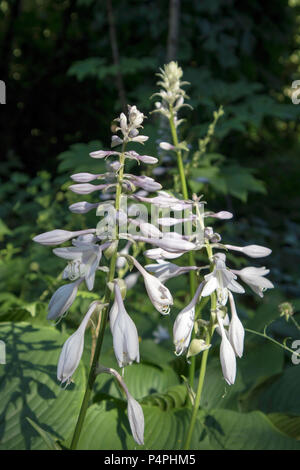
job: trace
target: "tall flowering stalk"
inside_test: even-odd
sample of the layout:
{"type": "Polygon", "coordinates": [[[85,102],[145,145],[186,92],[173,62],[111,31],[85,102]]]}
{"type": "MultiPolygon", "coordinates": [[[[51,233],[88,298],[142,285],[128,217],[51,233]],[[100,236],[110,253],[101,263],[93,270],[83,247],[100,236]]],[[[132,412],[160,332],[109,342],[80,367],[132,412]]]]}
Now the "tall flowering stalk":
{"type": "MultiPolygon", "coordinates": [[[[208,356],[212,338],[215,331],[221,336],[220,355],[220,362],[225,381],[231,386],[235,381],[236,373],[236,356],[243,356],[244,329],[237,312],[232,292],[241,294],[245,292],[243,286],[236,281],[238,277],[250,287],[258,296],[263,296],[263,290],[274,287],[272,283],[264,277],[270,271],[264,268],[247,267],[241,270],[230,269],[227,265],[226,254],[228,250],[238,251],[250,257],[255,258],[265,257],[271,253],[270,249],[256,245],[241,247],[221,243],[221,238],[219,234],[214,232],[213,228],[205,224],[206,220],[213,218],[226,220],[231,218],[232,214],[226,211],[221,211],[217,213],[201,211],[200,198],[193,194],[193,202],[194,214],[190,218],[196,226],[196,231],[203,233],[203,241],[196,235],[196,247],[189,252],[190,268],[194,269],[200,273],[200,269],[209,269],[209,273],[203,276],[194,296],[188,305],[178,315],[173,326],[173,337],[176,355],[185,354],[193,360],[196,354],[202,353],[202,357],[197,390],[195,396],[190,424],[186,439],[184,448],[189,449],[199,407],[203,388],[208,356]],[[196,266],[194,252],[203,249],[207,252],[208,266],[200,268],[196,266]],[[201,310],[207,302],[210,298],[210,317],[207,322],[199,318],[201,310]],[[231,316],[229,319],[227,311],[228,298],[230,306],[231,316]]],[[[177,130],[183,120],[178,118],[178,112],[185,106],[190,106],[185,103],[186,94],[182,86],[188,83],[181,80],[183,72],[175,61],[165,65],[158,75],[162,79],[157,83],[162,89],[153,96],[159,96],[160,100],[155,103],[155,112],[162,114],[169,120],[172,142],[161,142],[159,147],[176,154],[183,196],[186,203],[190,202],[188,198],[188,193],[182,158],[182,150],[189,152],[186,144],[178,140],[177,130]]],[[[195,292],[195,271],[190,271],[190,280],[191,292],[195,292]]],[[[161,263],[166,260],[166,256],[161,255],[160,266],[156,269],[151,265],[151,271],[161,275],[161,263]]],[[[190,385],[193,385],[195,361],[190,369],[190,385]]],[[[176,272],[176,267],[169,268],[169,272],[176,272]]],[[[214,126],[221,113],[215,116],[214,126]]]]}
{"type": "MultiPolygon", "coordinates": [[[[183,73],[182,69],[178,66],[176,62],[172,61],[165,65],[157,75],[161,78],[157,84],[163,89],[153,95],[161,98],[161,101],[154,102],[156,109],[152,112],[158,112],[167,118],[169,123],[172,139],[172,144],[165,142],[160,142],[160,147],[165,150],[172,150],[176,153],[181,189],[183,197],[186,201],[189,197],[182,155],[182,149],[186,149],[185,143],[179,143],[178,134],[178,128],[184,119],[178,119],[178,113],[182,107],[192,107],[183,101],[187,96],[184,89],[182,87],[188,83],[181,80],[183,73]]],[[[190,281],[190,295],[191,299],[195,293],[196,287],[196,274],[191,270],[189,275],[190,281]]],[[[190,366],[189,373],[190,383],[193,385],[195,369],[195,359],[193,356],[190,361],[190,366]]],[[[195,259],[193,251],[188,253],[190,266],[195,265],[195,259]]]]}
{"type": "Polygon", "coordinates": [[[107,160],[107,172],[103,174],[79,173],[70,176],[74,182],[68,189],[80,195],[105,192],[110,199],[93,203],[82,201],[71,205],[69,209],[74,213],[83,214],[95,209],[98,216],[103,216],[97,226],[85,230],[71,231],[58,229],[35,236],[34,241],[46,246],[56,246],[71,240],[71,246],[54,248],[53,253],[68,262],[61,277],[68,282],[56,291],[49,302],[48,319],[59,321],[65,316],[75,299],[79,288],[84,286],[91,291],[97,281],[97,270],[107,272],[103,295],[99,300],[91,303],[78,328],[67,340],[63,346],[58,363],[57,376],[60,382],[68,385],[80,362],[84,348],[85,332],[91,319],[98,314],[95,345],[86,389],[71,445],[76,450],[97,374],[109,373],[116,379],[126,396],[128,404],[128,418],[134,439],[141,446],[144,441],[144,419],[141,406],[131,395],[119,372],[99,364],[105,328],[109,322],[115,356],[120,368],[129,367],[134,362],[140,361],[138,332],[126,303],[126,289],[133,285],[139,276],[143,279],[145,290],[154,308],[162,315],[169,315],[173,302],[173,295],[165,285],[169,279],[189,273],[191,286],[191,300],[175,319],[173,327],[173,341],[176,355],[186,355],[192,362],[190,381],[193,386],[195,356],[201,353],[202,357],[197,389],[193,402],[193,409],[184,448],[189,449],[200,404],[209,352],[213,335],[220,334],[220,364],[225,381],[230,385],[234,384],[236,375],[236,358],[243,355],[244,329],[238,315],[233,294],[243,294],[245,290],[238,280],[242,281],[261,297],[264,291],[274,285],[264,277],[270,271],[265,268],[249,267],[239,270],[228,268],[226,254],[229,249],[254,258],[261,258],[270,254],[271,250],[262,246],[252,245],[241,247],[222,243],[220,235],[206,222],[212,219],[227,220],[233,217],[228,211],[212,212],[205,210],[201,197],[194,195],[189,200],[184,172],[181,152],[186,144],[178,142],[177,129],[181,122],[177,114],[184,105],[185,93],[182,88],[182,71],[174,61],[162,70],[160,84],[164,89],[160,91],[161,103],[156,103],[156,109],[169,119],[173,143],[163,142],[160,147],[176,152],[182,183],[183,200],[163,190],[161,184],[148,176],[125,173],[126,160],[152,165],[159,161],[154,157],[140,154],[126,147],[132,142],[143,144],[149,137],[139,134],[145,116],[134,106],[128,106],[128,115],[121,113],[117,119],[118,125],[111,144],[113,151],[100,150],[90,153],[91,158],[107,160]],[[155,211],[181,211],[184,217],[177,218],[166,215],[150,222],[140,215],[135,218],[135,205],[147,202],[155,211]],[[136,258],[145,243],[149,245],[144,253],[153,263],[143,267],[136,258]],[[206,253],[208,263],[201,267],[196,264],[196,252],[201,250],[206,253]],[[200,319],[200,312],[210,300],[210,315],[208,320],[200,319]],[[175,260],[188,253],[189,266],[178,266],[175,260]],[[129,268],[135,268],[135,272],[122,279],[129,268]],[[170,230],[178,225],[186,231],[170,230]],[[104,259],[109,260],[109,266],[101,265],[104,259]],[[126,240],[126,246],[120,247],[121,240],[126,240]],[[129,201],[129,206],[124,207],[124,200],[129,201]],[[97,180],[101,180],[101,184],[92,184],[97,180]],[[120,145],[121,151],[115,150],[120,145]]]}
{"type": "MultiPolygon", "coordinates": [[[[139,347],[138,332],[123,303],[124,285],[116,277],[116,271],[121,272],[124,267],[124,256],[128,255],[130,248],[141,236],[129,236],[127,232],[127,214],[122,207],[122,196],[127,195],[134,199],[136,189],[142,189],[147,193],[161,189],[161,185],[149,177],[132,175],[125,173],[125,160],[134,160],[138,163],[155,164],[158,160],[154,157],[127,150],[128,143],[135,142],[143,144],[149,137],[139,134],[145,116],[134,106],[128,106],[128,117],[123,112],[116,120],[119,124],[112,138],[112,148],[122,145],[121,151],[111,151],[99,150],[91,153],[89,157],[97,159],[107,159],[113,157],[114,161],[109,161],[107,174],[78,173],[70,176],[75,183],[68,188],[76,194],[83,195],[101,191],[105,191],[110,194],[111,200],[105,202],[91,203],[83,201],[71,205],[69,209],[74,213],[83,214],[95,208],[99,216],[104,205],[109,215],[102,219],[96,228],[72,232],[58,229],[35,236],[34,241],[46,246],[57,246],[72,239],[72,246],[53,249],[55,255],[68,261],[62,277],[71,281],[58,289],[51,298],[48,309],[48,320],[59,320],[65,315],[75,300],[79,286],[84,283],[88,290],[93,290],[97,271],[102,269],[108,271],[103,298],[91,304],[79,327],[64,344],[58,363],[57,378],[63,383],[69,384],[79,364],[83,352],[85,331],[90,320],[97,312],[100,317],[100,324],[86,389],[71,445],[72,450],[77,447],[78,442],[96,377],[99,372],[111,373],[124,390],[128,400],[128,416],[134,439],[139,445],[143,444],[144,422],[142,408],[131,396],[123,380],[116,371],[98,365],[105,330],[109,317],[116,359],[121,368],[129,365],[134,361],[139,362],[139,347]],[[118,251],[120,239],[131,238],[123,250],[118,251]],[[108,268],[101,267],[101,260],[106,257],[110,260],[108,268]],[[98,179],[104,180],[102,184],[90,184],[98,179]],[[115,299],[111,306],[111,300],[113,292],[115,299]]],[[[168,313],[173,302],[170,292],[158,279],[146,271],[136,260],[132,258],[144,278],[146,290],[155,308],[162,314],[168,313]]],[[[140,220],[134,220],[145,240],[155,244],[155,239],[149,239],[155,227],[140,220]]],[[[179,251],[172,239],[162,242],[164,248],[170,248],[172,252],[179,251]]],[[[182,240],[184,251],[195,246],[182,240]]],[[[162,241],[158,237],[156,242],[159,247],[162,241]]]]}

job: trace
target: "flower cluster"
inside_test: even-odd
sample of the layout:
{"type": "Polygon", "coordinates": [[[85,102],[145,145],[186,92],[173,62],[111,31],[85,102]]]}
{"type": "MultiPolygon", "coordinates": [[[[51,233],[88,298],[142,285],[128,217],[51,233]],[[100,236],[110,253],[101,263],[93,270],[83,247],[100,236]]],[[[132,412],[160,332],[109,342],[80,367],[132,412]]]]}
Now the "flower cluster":
{"type": "MultiPolygon", "coordinates": [[[[224,377],[228,384],[234,384],[236,373],[236,356],[241,357],[243,353],[244,337],[244,329],[236,310],[234,298],[232,293],[243,294],[246,290],[237,280],[238,278],[247,285],[258,295],[262,298],[264,290],[275,287],[265,276],[270,272],[264,267],[247,267],[240,270],[230,269],[227,265],[226,251],[231,250],[236,251],[253,258],[261,258],[269,255],[272,251],[266,247],[255,245],[249,245],[241,247],[228,244],[222,244],[220,235],[214,232],[213,228],[205,224],[205,220],[214,218],[224,220],[230,219],[234,216],[228,211],[212,212],[199,210],[200,199],[194,194],[193,199],[194,215],[191,209],[188,218],[195,227],[196,232],[201,232],[202,238],[194,234],[194,239],[190,239],[187,243],[195,242],[195,246],[189,250],[206,250],[209,265],[200,267],[192,266],[180,267],[168,260],[177,257],[161,246],[161,249],[149,250],[146,255],[158,262],[145,267],[155,274],[163,283],[172,277],[194,270],[198,273],[205,269],[210,270],[202,278],[192,300],[178,315],[175,321],[173,329],[173,339],[175,347],[175,353],[179,355],[186,352],[188,357],[198,354],[211,346],[210,342],[214,331],[221,335],[220,360],[224,377]],[[210,296],[211,302],[211,312],[209,322],[199,318],[202,302],[210,296]],[[226,312],[229,299],[231,316],[226,312]],[[191,341],[193,330],[194,337],[191,341]]],[[[154,112],[158,112],[169,119],[173,142],[161,142],[160,147],[165,150],[173,152],[181,159],[181,150],[189,150],[184,147],[184,143],[178,144],[176,129],[182,120],[178,118],[178,112],[185,104],[186,94],[182,88],[187,82],[181,81],[182,71],[176,62],[172,62],[163,68],[159,75],[161,79],[157,84],[164,89],[154,95],[161,97],[161,102],[156,102],[154,112]]],[[[182,208],[191,204],[190,200],[166,199],[170,206],[182,208]]],[[[178,221],[170,219],[159,219],[162,225],[175,225],[178,221]]],[[[153,204],[165,203],[163,199],[158,197],[150,199],[153,204]]]]}
{"type": "MultiPolygon", "coordinates": [[[[102,218],[95,228],[77,231],[55,230],[35,236],[34,241],[46,246],[56,246],[71,240],[71,246],[57,247],[52,250],[55,255],[66,260],[67,264],[63,271],[62,279],[72,281],[58,288],[50,300],[48,308],[48,319],[58,321],[65,315],[75,300],[80,285],[84,283],[90,292],[94,287],[97,270],[108,271],[106,292],[102,299],[91,304],[78,329],[65,342],[58,361],[57,377],[63,383],[69,384],[82,356],[84,345],[85,330],[91,318],[107,307],[114,293],[114,300],[109,313],[109,321],[113,339],[113,346],[118,365],[122,368],[135,362],[139,362],[139,340],[136,326],[126,311],[123,300],[124,286],[118,279],[121,271],[124,275],[124,267],[132,260],[144,280],[146,290],[153,305],[161,314],[167,314],[173,302],[172,295],[162,282],[143,268],[128,252],[140,241],[144,242],[148,241],[158,249],[169,249],[173,253],[189,249],[194,246],[183,239],[177,245],[171,237],[161,237],[161,232],[153,225],[140,218],[128,218],[129,210],[125,211],[122,206],[122,195],[130,195],[132,204],[136,204],[139,193],[145,195],[162,189],[161,185],[152,178],[144,175],[125,174],[126,159],[152,165],[158,161],[155,157],[139,154],[135,151],[126,149],[128,142],[143,143],[149,138],[139,134],[145,116],[134,106],[128,106],[128,117],[123,112],[116,120],[119,124],[112,138],[112,148],[122,145],[121,151],[111,151],[99,150],[91,153],[89,157],[97,159],[115,159],[107,164],[107,172],[102,174],[78,173],[71,176],[74,183],[68,188],[73,192],[80,195],[95,193],[107,193],[112,199],[94,203],[83,201],[73,204],[69,208],[72,213],[83,214],[95,209],[100,216],[104,206],[108,215],[102,218]],[[138,228],[138,233],[127,234],[127,224],[138,228]],[[127,245],[118,251],[122,238],[127,240],[127,245]],[[102,184],[92,184],[98,180],[102,180],[102,184]],[[110,261],[110,266],[105,266],[106,260],[110,261]]],[[[137,421],[141,421],[141,408],[130,398],[128,414],[131,425],[137,421]]],[[[133,285],[137,279],[136,272],[125,277],[125,286],[133,285]]],[[[140,444],[143,440],[140,432],[136,441],[140,444]]],[[[144,426],[137,426],[141,430],[144,426]]]]}

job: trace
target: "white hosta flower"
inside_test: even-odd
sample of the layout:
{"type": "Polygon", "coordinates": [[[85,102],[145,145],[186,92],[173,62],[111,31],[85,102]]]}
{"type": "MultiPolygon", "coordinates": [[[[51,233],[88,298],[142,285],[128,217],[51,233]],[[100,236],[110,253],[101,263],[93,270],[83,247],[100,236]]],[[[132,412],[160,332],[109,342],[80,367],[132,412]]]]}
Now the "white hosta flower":
{"type": "Polygon", "coordinates": [[[74,301],[76,297],[79,286],[83,279],[79,279],[75,282],[71,283],[61,286],[52,296],[49,303],[48,307],[48,311],[47,320],[54,320],[62,316],[70,308],[74,301]]]}
{"type": "Polygon", "coordinates": [[[175,354],[180,355],[187,350],[190,343],[191,336],[193,329],[194,325],[195,313],[195,306],[201,293],[203,287],[203,283],[201,283],[198,288],[193,298],[189,304],[178,314],[174,323],[173,330],[173,340],[175,347],[175,354]]]}
{"type": "Polygon", "coordinates": [[[225,262],[226,258],[223,253],[217,253],[214,257],[214,271],[204,277],[206,282],[201,295],[205,297],[209,295],[216,290],[220,299],[222,296],[222,290],[226,288],[231,289],[235,291],[237,290],[242,293],[244,292],[243,287],[238,284],[235,280],[237,277],[232,271],[227,268],[225,262]]]}
{"type": "Polygon", "coordinates": [[[88,290],[92,290],[94,285],[95,274],[100,262],[102,254],[102,250],[106,246],[88,243],[78,241],[78,246],[63,248],[58,248],[53,250],[54,254],[60,257],[71,261],[64,270],[63,275],[64,279],[68,278],[74,280],[80,277],[84,277],[88,290]]]}
{"type": "Polygon", "coordinates": [[[264,267],[257,268],[255,267],[247,267],[240,270],[234,270],[234,273],[238,275],[255,293],[261,297],[263,297],[263,292],[267,289],[275,288],[274,287],[273,283],[265,277],[270,271],[264,267]]]}
{"type": "Polygon", "coordinates": [[[192,214],[190,217],[184,218],[176,218],[166,217],[158,218],[157,221],[160,225],[170,227],[180,223],[193,221],[194,217],[192,214]]]}
{"type": "Polygon", "coordinates": [[[160,142],[159,146],[164,150],[170,151],[168,150],[173,150],[175,149],[174,145],[171,144],[167,142],[160,142]]]}
{"type": "Polygon", "coordinates": [[[80,201],[82,202],[75,203],[69,206],[69,210],[73,213],[82,214],[84,214],[88,212],[93,209],[97,208],[99,205],[99,203],[89,203],[85,201],[80,201]]]}
{"type": "Polygon", "coordinates": [[[145,251],[144,254],[147,257],[154,260],[174,259],[175,259],[183,255],[185,253],[183,252],[171,253],[167,251],[160,248],[156,248],[154,249],[150,249],[145,251]]]}
{"type": "Polygon", "coordinates": [[[126,311],[124,305],[120,289],[117,283],[115,283],[114,291],[115,293],[115,300],[110,313],[110,323],[113,339],[113,344],[115,355],[120,368],[132,364],[133,361],[140,362],[138,333],[134,323],[126,311]]]}
{"type": "Polygon", "coordinates": [[[162,189],[162,188],[161,184],[157,182],[152,178],[142,175],[143,176],[127,175],[126,176],[134,185],[143,189],[149,192],[153,192],[162,189]]]}
{"type": "Polygon", "coordinates": [[[143,411],[141,406],[128,392],[127,396],[128,404],[127,410],[129,422],[134,440],[140,445],[144,445],[144,418],[143,411]]]}
{"type": "Polygon", "coordinates": [[[204,217],[211,217],[223,220],[231,219],[233,216],[234,215],[230,212],[226,211],[221,211],[216,213],[210,212],[208,212],[204,213],[204,217]]]}
{"type": "Polygon", "coordinates": [[[231,245],[225,245],[227,249],[228,249],[241,252],[245,254],[250,257],[257,258],[264,257],[270,255],[272,251],[271,249],[258,245],[249,245],[244,247],[240,247],[231,245]]]}
{"type": "Polygon", "coordinates": [[[222,338],[220,348],[220,360],[223,374],[224,378],[229,385],[231,385],[235,382],[236,372],[236,358],[235,353],[227,337],[223,324],[223,320],[219,314],[217,314],[218,322],[222,338]]]}
{"type": "Polygon", "coordinates": [[[170,313],[170,305],[173,305],[173,298],[168,288],[163,285],[161,281],[152,275],[147,272],[138,262],[134,257],[130,257],[132,261],[143,277],[145,286],[150,300],[154,306],[160,313],[165,315],[170,313]]]}
{"type": "Polygon", "coordinates": [[[85,172],[81,172],[83,173],[77,173],[73,175],[71,175],[71,179],[76,182],[81,183],[87,183],[91,181],[96,180],[99,176],[103,176],[99,174],[93,174],[85,172]]]}
{"type": "Polygon", "coordinates": [[[154,157],[146,155],[139,155],[137,152],[133,151],[129,151],[125,153],[126,158],[133,159],[148,164],[154,164],[158,163],[158,159],[154,157]]]}
{"type": "Polygon", "coordinates": [[[95,233],[97,229],[90,229],[78,231],[73,232],[64,230],[58,229],[43,233],[34,237],[32,240],[43,245],[48,246],[52,246],[56,245],[61,244],[77,236],[85,234],[95,233]]]}
{"type": "Polygon", "coordinates": [[[110,374],[114,376],[124,391],[126,395],[127,399],[127,410],[129,422],[133,437],[136,442],[140,445],[144,445],[144,417],[142,408],[140,404],[133,398],[128,389],[123,379],[119,373],[115,370],[111,368],[106,368],[102,366],[98,366],[98,373],[102,373],[102,372],[110,374]]]}
{"type": "Polygon", "coordinates": [[[67,188],[69,189],[73,192],[77,194],[84,195],[89,194],[95,191],[106,189],[108,186],[108,184],[92,185],[94,184],[86,183],[80,183],[78,184],[71,185],[67,188]]]}
{"type": "Polygon", "coordinates": [[[142,202],[150,203],[162,208],[168,208],[173,211],[178,210],[183,210],[188,209],[192,212],[193,203],[185,200],[181,200],[171,195],[164,191],[159,191],[159,195],[151,198],[135,195],[134,198],[142,202]]]}
{"type": "Polygon", "coordinates": [[[89,153],[90,157],[94,158],[98,158],[100,159],[108,157],[114,155],[119,155],[119,152],[113,151],[108,151],[98,150],[100,151],[96,151],[89,153]]]}
{"type": "Polygon", "coordinates": [[[82,321],[79,327],[67,340],[64,344],[59,358],[57,370],[57,377],[62,383],[67,382],[67,386],[71,381],[71,379],[78,366],[82,356],[84,345],[84,338],[85,330],[89,320],[97,305],[97,302],[93,302],[90,306],[88,311],[82,321]]]}
{"type": "Polygon", "coordinates": [[[166,251],[173,253],[179,253],[188,251],[193,250],[197,247],[195,244],[186,240],[182,238],[173,237],[169,236],[165,236],[162,238],[150,238],[138,236],[134,236],[134,240],[145,242],[156,246],[166,251]]]}
{"type": "Polygon", "coordinates": [[[245,331],[243,326],[237,315],[236,309],[233,296],[229,291],[229,298],[231,309],[231,320],[229,325],[228,336],[230,342],[235,352],[238,357],[242,357],[243,353],[244,345],[244,341],[245,331]]]}
{"type": "Polygon", "coordinates": [[[178,266],[176,264],[168,262],[164,260],[158,259],[156,264],[145,265],[147,271],[151,272],[163,283],[172,278],[188,272],[192,270],[197,270],[197,266],[188,266],[184,267],[178,266]]]}

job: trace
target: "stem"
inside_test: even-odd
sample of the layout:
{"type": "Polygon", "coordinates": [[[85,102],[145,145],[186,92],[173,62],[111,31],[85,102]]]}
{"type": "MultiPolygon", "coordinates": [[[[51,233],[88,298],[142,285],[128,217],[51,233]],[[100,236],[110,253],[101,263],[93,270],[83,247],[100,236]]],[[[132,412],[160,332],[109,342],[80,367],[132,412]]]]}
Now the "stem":
{"type": "MultiPolygon", "coordinates": [[[[184,450],[189,450],[191,441],[197,417],[198,410],[200,405],[204,381],[206,370],[207,361],[209,349],[206,349],[202,354],[201,366],[196,396],[191,419],[187,436],[186,441],[184,446],[184,450]]],[[[206,344],[210,344],[210,335],[207,331],[206,340],[206,344]]]]}
{"type": "Polygon", "coordinates": [[[300,326],[293,316],[290,317],[292,321],[298,330],[300,331],[300,326]]]}
{"type": "MultiPolygon", "coordinates": [[[[99,332],[90,370],[86,388],[80,411],[73,436],[70,449],[75,450],[77,446],[88,407],[90,398],[97,375],[97,365],[99,358],[101,352],[105,329],[107,323],[109,310],[106,306],[102,311],[100,327],[99,332]]],[[[115,274],[118,247],[117,246],[111,258],[109,272],[107,278],[104,303],[109,305],[111,298],[111,292],[108,286],[108,283],[113,281],[115,274]]],[[[125,156],[124,157],[125,148],[125,144],[123,144],[122,153],[120,156],[120,160],[121,166],[118,175],[115,205],[116,210],[119,210],[122,190],[122,182],[124,170],[125,156]]],[[[116,240],[118,240],[118,225],[116,222],[116,240]]]]}
{"type": "Polygon", "coordinates": [[[300,354],[288,347],[286,345],[279,342],[264,333],[260,333],[256,331],[246,328],[245,327],[245,331],[267,339],[269,340],[280,347],[292,353],[292,354],[297,356],[300,357],[300,354]]]}
{"type": "MultiPolygon", "coordinates": [[[[177,157],[177,163],[180,177],[182,192],[184,199],[188,199],[188,192],[186,180],[182,158],[182,154],[180,150],[176,151],[177,157]]],[[[177,148],[178,145],[178,138],[174,121],[174,115],[172,106],[170,106],[170,112],[171,116],[169,120],[173,143],[177,148]]],[[[192,299],[196,290],[196,275],[194,271],[190,271],[189,275],[190,281],[190,295],[192,299]]],[[[192,357],[190,362],[189,373],[189,380],[191,387],[193,387],[195,370],[195,357],[192,357]]],[[[195,259],[194,254],[191,250],[188,254],[189,258],[189,265],[194,267],[195,263],[195,259]]],[[[194,337],[194,331],[192,334],[192,340],[194,337]]]]}
{"type": "MultiPolygon", "coordinates": [[[[207,361],[209,350],[209,348],[202,352],[202,357],[200,371],[198,384],[192,415],[186,440],[184,447],[184,450],[189,450],[194,429],[201,400],[202,393],[205,375],[206,371],[207,361]]],[[[211,340],[213,329],[212,323],[206,333],[206,344],[209,345],[211,340]]],[[[211,293],[211,311],[214,311],[216,308],[216,297],[215,293],[211,293]]]]}

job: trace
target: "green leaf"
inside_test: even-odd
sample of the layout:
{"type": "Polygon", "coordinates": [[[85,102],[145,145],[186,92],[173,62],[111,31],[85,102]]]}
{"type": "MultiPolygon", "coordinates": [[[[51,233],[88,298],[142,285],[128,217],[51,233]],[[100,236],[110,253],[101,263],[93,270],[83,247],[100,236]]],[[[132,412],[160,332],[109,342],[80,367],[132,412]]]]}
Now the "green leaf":
{"type": "Polygon", "coordinates": [[[245,385],[250,385],[259,381],[264,378],[269,377],[282,371],[284,362],[284,353],[282,349],[269,341],[270,340],[256,337],[249,341],[247,335],[247,340],[245,344],[245,352],[243,358],[239,361],[239,365],[245,385]]]}
{"type": "Polygon", "coordinates": [[[33,421],[29,418],[26,418],[27,420],[35,430],[36,430],[43,440],[48,448],[48,449],[53,450],[61,450],[61,448],[49,433],[45,431],[33,421]]]}
{"type": "Polygon", "coordinates": [[[287,415],[279,413],[270,413],[272,414],[268,414],[268,417],[273,424],[282,432],[295,439],[300,440],[300,417],[290,416],[292,415],[287,415]]]}
{"type": "MultiPolygon", "coordinates": [[[[141,363],[139,364],[133,364],[125,368],[124,377],[126,384],[131,394],[137,399],[142,398],[150,394],[161,393],[166,391],[171,386],[179,384],[179,378],[173,369],[167,365],[162,367],[152,364],[141,363]]],[[[107,394],[116,397],[120,397],[120,391],[114,380],[105,374],[101,374],[98,380],[97,388],[98,392],[107,394]]]]}
{"type": "MultiPolygon", "coordinates": [[[[86,418],[78,444],[78,449],[82,450],[125,449],[134,449],[138,450],[147,449],[169,450],[182,448],[191,417],[191,409],[173,409],[166,411],[161,410],[159,407],[142,405],[145,419],[145,425],[144,446],[140,446],[136,444],[132,437],[126,410],[126,402],[123,403],[111,400],[100,404],[93,405],[88,409],[86,418]]],[[[194,435],[192,441],[192,448],[197,448],[200,446],[199,439],[201,432],[201,425],[197,421],[194,435]]]]}
{"type": "Polygon", "coordinates": [[[77,143],[70,146],[70,149],[58,155],[60,162],[58,169],[59,172],[72,172],[72,174],[83,171],[88,172],[94,172],[97,174],[102,172],[100,171],[105,171],[105,162],[102,160],[94,159],[89,156],[89,153],[101,149],[102,145],[100,141],[92,141],[88,143],[77,143]]]}
{"type": "Polygon", "coordinates": [[[215,410],[205,417],[204,423],[208,438],[208,448],[218,450],[222,449],[227,450],[300,450],[300,443],[280,432],[264,414],[258,411],[247,413],[239,413],[235,411],[227,410],[215,410]]]}
{"type": "Polygon", "coordinates": [[[0,430],[1,448],[6,450],[15,449],[46,449],[45,443],[28,422],[28,417],[46,432],[50,433],[54,439],[63,440],[74,428],[83,396],[85,384],[85,377],[83,365],[79,366],[74,376],[75,384],[71,384],[67,389],[61,389],[56,377],[57,362],[61,351],[62,346],[67,337],[52,327],[38,327],[29,323],[12,323],[8,322],[0,324],[0,339],[6,343],[6,365],[0,365],[0,387],[1,391],[0,414],[0,430]]]}
{"type": "Polygon", "coordinates": [[[213,359],[208,364],[205,379],[201,402],[201,406],[206,409],[221,408],[238,409],[238,399],[239,395],[245,387],[242,378],[240,371],[238,371],[235,384],[231,386],[227,385],[223,377],[219,359],[213,359]]]}
{"type": "Polygon", "coordinates": [[[276,381],[261,394],[259,402],[260,407],[264,412],[269,413],[279,412],[282,413],[300,416],[300,365],[298,366],[294,365],[289,367],[276,381]]]}

